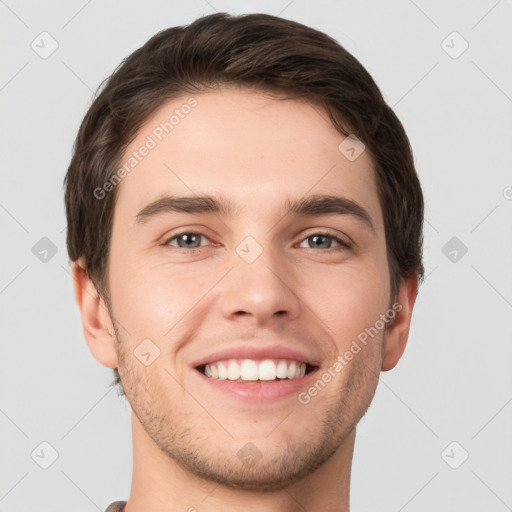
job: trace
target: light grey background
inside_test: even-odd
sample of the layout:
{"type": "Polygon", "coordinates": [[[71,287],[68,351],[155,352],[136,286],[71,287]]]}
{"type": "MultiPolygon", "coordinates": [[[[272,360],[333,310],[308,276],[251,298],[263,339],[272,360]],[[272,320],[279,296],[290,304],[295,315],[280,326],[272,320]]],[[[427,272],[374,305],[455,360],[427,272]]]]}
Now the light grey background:
{"type": "Polygon", "coordinates": [[[0,511],[103,511],[110,502],[129,496],[132,456],[129,406],[108,387],[113,374],[94,360],[86,345],[74,299],[65,242],[65,223],[62,182],[69,163],[73,140],[96,87],[123,59],[160,29],[191,22],[197,17],[217,11],[277,13],[329,33],[355,55],[370,72],[403,123],[411,141],[426,200],[425,247],[426,280],[419,292],[406,353],[394,371],[383,373],[373,404],[359,426],[353,464],[351,502],[353,511],[504,511],[512,508],[512,278],[512,60],[511,1],[339,1],[197,1],[192,2],[72,0],[47,2],[0,0],[2,62],[0,80],[1,130],[0,247],[1,383],[0,511]],[[42,263],[31,250],[45,236],[56,246],[57,254],[42,263]],[[50,50],[51,39],[40,40],[46,30],[59,46],[46,60],[32,49],[31,42],[50,50]],[[467,253],[449,254],[452,236],[467,247],[467,253]],[[48,470],[39,466],[52,455],[46,440],[59,454],[48,470]],[[458,469],[450,468],[460,463],[465,450],[470,456],[458,469]],[[464,39],[470,46],[459,57],[453,58],[464,46],[464,39]]]}

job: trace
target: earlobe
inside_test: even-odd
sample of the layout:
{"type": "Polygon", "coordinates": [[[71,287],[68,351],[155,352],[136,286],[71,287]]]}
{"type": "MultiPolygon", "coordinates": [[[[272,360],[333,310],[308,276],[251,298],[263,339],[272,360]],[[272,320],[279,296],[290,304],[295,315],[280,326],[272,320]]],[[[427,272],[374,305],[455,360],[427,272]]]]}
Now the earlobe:
{"type": "Polygon", "coordinates": [[[94,284],[88,275],[82,257],[72,264],[72,274],[74,282],[74,292],[76,301],[80,311],[84,336],[88,345],[90,351],[95,359],[105,366],[111,368],[117,368],[118,364],[117,353],[115,345],[115,334],[111,320],[104,301],[98,293],[94,284]]]}
{"type": "Polygon", "coordinates": [[[383,350],[381,370],[386,371],[393,369],[397,364],[404,353],[408,338],[412,313],[418,290],[418,275],[416,274],[406,280],[402,280],[398,299],[393,306],[396,314],[388,326],[385,335],[383,350]]]}

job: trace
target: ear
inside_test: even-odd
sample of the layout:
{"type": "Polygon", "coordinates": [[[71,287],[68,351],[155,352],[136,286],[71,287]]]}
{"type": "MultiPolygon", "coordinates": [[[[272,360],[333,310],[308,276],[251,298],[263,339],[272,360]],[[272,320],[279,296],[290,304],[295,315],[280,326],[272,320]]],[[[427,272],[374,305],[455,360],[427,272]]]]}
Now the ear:
{"type": "Polygon", "coordinates": [[[397,301],[393,304],[392,308],[396,313],[395,317],[391,320],[387,327],[384,339],[383,354],[381,370],[386,371],[393,369],[401,358],[404,352],[407,343],[412,313],[418,290],[418,275],[416,274],[406,280],[402,279],[399,294],[397,301]]]}
{"type": "Polygon", "coordinates": [[[94,284],[89,277],[85,268],[83,259],[82,258],[72,263],[72,274],[74,282],[74,288],[75,298],[80,311],[84,335],[90,351],[96,360],[105,366],[111,368],[117,368],[118,364],[117,353],[115,345],[115,334],[109,314],[104,301],[99,295],[94,284]]]}

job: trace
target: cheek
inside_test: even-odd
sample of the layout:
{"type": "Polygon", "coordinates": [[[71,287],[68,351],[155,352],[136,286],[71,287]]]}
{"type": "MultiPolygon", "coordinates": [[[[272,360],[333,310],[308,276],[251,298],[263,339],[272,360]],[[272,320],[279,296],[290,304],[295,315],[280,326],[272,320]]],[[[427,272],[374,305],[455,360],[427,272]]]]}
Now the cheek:
{"type": "Polygon", "coordinates": [[[330,268],[325,267],[325,271],[314,271],[302,273],[300,294],[310,309],[319,316],[330,333],[341,342],[348,342],[366,328],[375,323],[381,313],[384,313],[388,305],[389,288],[388,275],[380,269],[380,265],[365,261],[364,263],[358,262],[330,268]]]}
{"type": "Polygon", "coordinates": [[[181,268],[172,269],[168,267],[152,267],[136,261],[130,269],[129,261],[125,261],[123,265],[124,269],[120,267],[113,272],[110,280],[112,293],[112,300],[116,307],[116,315],[120,321],[133,336],[130,337],[130,344],[135,344],[139,339],[149,338],[162,345],[169,330],[179,323],[174,332],[187,323],[188,316],[184,321],[180,321],[194,306],[211,286],[212,277],[200,273],[186,270],[182,264],[181,268]]]}

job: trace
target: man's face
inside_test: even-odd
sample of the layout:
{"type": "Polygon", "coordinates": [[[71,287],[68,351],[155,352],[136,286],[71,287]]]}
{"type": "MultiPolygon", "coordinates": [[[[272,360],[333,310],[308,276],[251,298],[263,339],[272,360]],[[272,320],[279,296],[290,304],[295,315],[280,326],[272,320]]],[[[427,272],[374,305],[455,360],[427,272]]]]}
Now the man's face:
{"type": "Polygon", "coordinates": [[[126,151],[125,161],[151,138],[157,143],[120,182],[115,210],[109,262],[109,283],[112,315],[117,336],[118,368],[127,399],[146,433],[162,451],[196,475],[249,490],[278,488],[315,470],[337,451],[370,405],[381,368],[385,329],[380,329],[341,370],[333,370],[337,358],[349,350],[354,340],[390,308],[390,284],[383,222],[371,159],[366,151],[352,161],[337,148],[344,139],[320,109],[295,100],[278,101],[248,90],[225,88],[215,92],[195,95],[196,106],[182,109],[190,95],[166,103],[148,119],[126,151]],[[196,363],[221,350],[242,347],[256,348],[283,347],[299,352],[317,370],[295,380],[236,382],[205,377],[196,367],[196,363]],[[234,216],[218,212],[189,213],[164,210],[136,217],[146,206],[165,196],[215,196],[233,204],[234,216]],[[286,214],[287,204],[314,196],[327,195],[352,200],[367,212],[372,224],[351,213],[286,214]],[[331,368],[331,380],[315,394],[307,391],[331,368]],[[179,109],[181,115],[168,134],[157,129],[179,109]]]}

